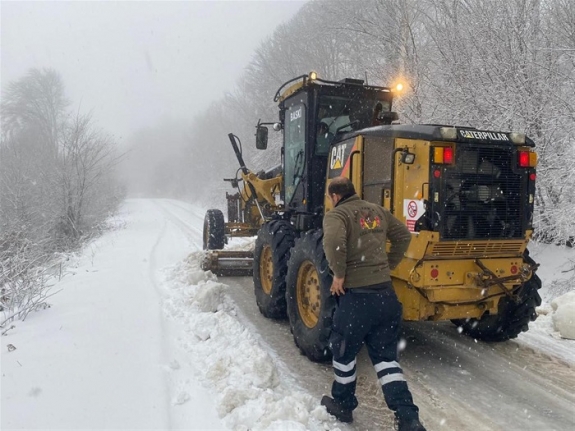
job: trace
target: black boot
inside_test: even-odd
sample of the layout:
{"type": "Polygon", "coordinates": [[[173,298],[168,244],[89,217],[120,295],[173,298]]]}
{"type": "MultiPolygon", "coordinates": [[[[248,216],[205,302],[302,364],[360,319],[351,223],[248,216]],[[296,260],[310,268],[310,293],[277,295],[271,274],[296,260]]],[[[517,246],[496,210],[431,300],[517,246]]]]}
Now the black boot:
{"type": "Polygon", "coordinates": [[[321,405],[325,406],[328,413],[336,417],[340,422],[351,423],[353,420],[352,410],[344,408],[340,405],[332,398],[324,395],[321,401],[321,405]]]}
{"type": "Polygon", "coordinates": [[[398,418],[400,419],[396,419],[397,427],[397,431],[426,431],[425,427],[424,427],[418,419],[408,419],[410,420],[398,418]]]}

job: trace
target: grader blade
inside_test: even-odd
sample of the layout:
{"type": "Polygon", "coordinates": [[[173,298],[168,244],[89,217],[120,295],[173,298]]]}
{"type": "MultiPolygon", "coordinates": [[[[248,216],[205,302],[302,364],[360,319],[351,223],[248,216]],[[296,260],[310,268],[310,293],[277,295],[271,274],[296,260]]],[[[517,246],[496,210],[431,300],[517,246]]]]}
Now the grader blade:
{"type": "Polygon", "coordinates": [[[205,271],[209,270],[218,276],[251,276],[253,272],[252,268],[253,262],[253,253],[250,251],[237,251],[211,250],[207,251],[202,262],[201,267],[205,271]]]}

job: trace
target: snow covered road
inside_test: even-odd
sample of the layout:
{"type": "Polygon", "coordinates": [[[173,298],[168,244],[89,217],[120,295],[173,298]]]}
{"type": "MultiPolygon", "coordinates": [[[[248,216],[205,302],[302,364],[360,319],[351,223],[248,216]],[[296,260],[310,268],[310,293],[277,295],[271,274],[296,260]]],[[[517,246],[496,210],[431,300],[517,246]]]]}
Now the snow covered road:
{"type": "Polygon", "coordinates": [[[51,309],[29,315],[27,322],[15,322],[15,329],[2,339],[2,429],[162,429],[185,428],[191,423],[197,424],[199,429],[225,429],[216,413],[213,396],[207,393],[201,395],[202,387],[197,383],[196,393],[201,402],[196,405],[189,403],[187,410],[174,408],[173,400],[178,394],[176,386],[181,382],[172,378],[173,342],[169,321],[162,317],[159,269],[184,259],[195,246],[196,232],[182,235],[183,228],[168,214],[161,203],[143,200],[127,204],[117,219],[127,227],[113,231],[89,245],[77,262],[72,256],[67,274],[53,289],[62,291],[53,297],[51,309]],[[7,353],[6,343],[12,343],[17,349],[7,353]]]}
{"type": "MultiPolygon", "coordinates": [[[[479,342],[458,333],[457,328],[450,323],[411,322],[404,325],[403,336],[407,342],[405,351],[401,354],[401,363],[416,402],[421,410],[421,415],[428,429],[504,431],[509,430],[554,430],[559,431],[575,429],[575,363],[551,356],[517,341],[490,344],[479,342]]],[[[288,323],[270,321],[260,315],[253,299],[253,285],[250,278],[222,278],[224,283],[241,288],[228,291],[242,311],[242,317],[257,331],[277,356],[283,358],[290,373],[318,399],[322,393],[329,393],[332,377],[330,365],[313,364],[298,353],[291,336],[288,323]]],[[[384,404],[373,370],[364,348],[358,362],[358,397],[361,403],[355,414],[354,424],[345,429],[365,430],[370,429],[391,429],[392,417],[384,404]]]]}
{"type": "MultiPolygon", "coordinates": [[[[199,269],[203,210],[186,203],[170,200],[129,200],[117,218],[117,228],[90,244],[80,256],[70,258],[67,275],[55,285],[53,290],[63,290],[53,297],[51,309],[32,314],[2,338],[1,429],[90,429],[297,430],[392,430],[393,417],[386,408],[368,357],[362,351],[358,367],[358,396],[361,402],[352,425],[338,424],[318,405],[321,395],[329,392],[332,376],[330,364],[314,364],[298,353],[287,323],[264,319],[256,308],[251,277],[217,278],[199,269]],[[12,352],[4,347],[9,343],[17,348],[12,352]]],[[[567,340],[556,340],[535,331],[512,342],[493,344],[480,343],[458,333],[452,323],[415,323],[404,325],[406,348],[400,359],[427,430],[516,430],[527,431],[575,429],[575,345],[567,340]]]]}

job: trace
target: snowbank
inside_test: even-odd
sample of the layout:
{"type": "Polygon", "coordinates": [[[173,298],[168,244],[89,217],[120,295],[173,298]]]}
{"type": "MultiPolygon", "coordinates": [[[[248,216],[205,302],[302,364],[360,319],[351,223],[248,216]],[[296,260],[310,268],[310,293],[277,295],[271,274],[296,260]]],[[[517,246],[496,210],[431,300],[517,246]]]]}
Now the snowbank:
{"type": "Polygon", "coordinates": [[[575,341],[567,338],[566,333],[572,333],[573,323],[572,319],[573,313],[571,294],[566,298],[561,299],[562,295],[575,292],[575,278],[573,268],[575,260],[575,249],[563,246],[533,242],[529,246],[530,254],[536,262],[540,264],[537,272],[543,283],[540,293],[543,301],[540,307],[536,309],[538,316],[537,320],[529,324],[529,330],[519,335],[518,340],[543,352],[547,352],[571,364],[575,364],[575,341]],[[555,323],[559,319],[559,326],[555,323]],[[571,326],[571,330],[566,328],[571,326]]]}
{"type": "Polygon", "coordinates": [[[560,333],[561,337],[569,339],[575,340],[575,291],[571,291],[554,299],[551,303],[551,305],[554,311],[552,318],[555,330],[560,333]]]}
{"type": "Polygon", "coordinates": [[[575,259],[575,248],[532,242],[529,247],[534,260],[540,264],[537,272],[544,283],[540,292],[543,302],[538,309],[539,318],[531,326],[546,328],[547,332],[554,338],[575,339],[575,277],[574,273],[575,259]]]}
{"type": "Polygon", "coordinates": [[[214,388],[218,414],[230,429],[241,431],[254,430],[292,430],[296,431],[335,430],[337,426],[332,419],[313,397],[303,391],[289,387],[282,383],[274,360],[259,344],[235,316],[234,304],[226,294],[227,286],[218,282],[213,273],[201,271],[202,252],[194,252],[183,262],[165,270],[164,291],[164,311],[168,317],[181,325],[180,348],[186,352],[185,356],[194,366],[196,377],[209,388],[214,388]]]}

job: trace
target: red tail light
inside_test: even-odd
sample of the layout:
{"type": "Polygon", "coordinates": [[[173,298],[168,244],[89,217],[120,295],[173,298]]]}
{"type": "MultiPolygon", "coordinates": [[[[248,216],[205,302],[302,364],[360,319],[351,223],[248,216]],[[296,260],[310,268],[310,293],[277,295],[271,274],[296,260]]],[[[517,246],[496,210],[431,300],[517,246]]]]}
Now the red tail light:
{"type": "Polygon", "coordinates": [[[453,148],[449,147],[445,147],[443,153],[443,159],[445,164],[452,164],[454,161],[454,153],[453,148]]]}
{"type": "Polygon", "coordinates": [[[519,151],[518,154],[518,161],[519,167],[525,168],[529,167],[529,160],[530,162],[529,152],[525,151],[519,151]]]}
{"type": "Polygon", "coordinates": [[[451,147],[434,147],[433,152],[433,162],[437,164],[453,164],[454,160],[454,149],[451,147]]]}

